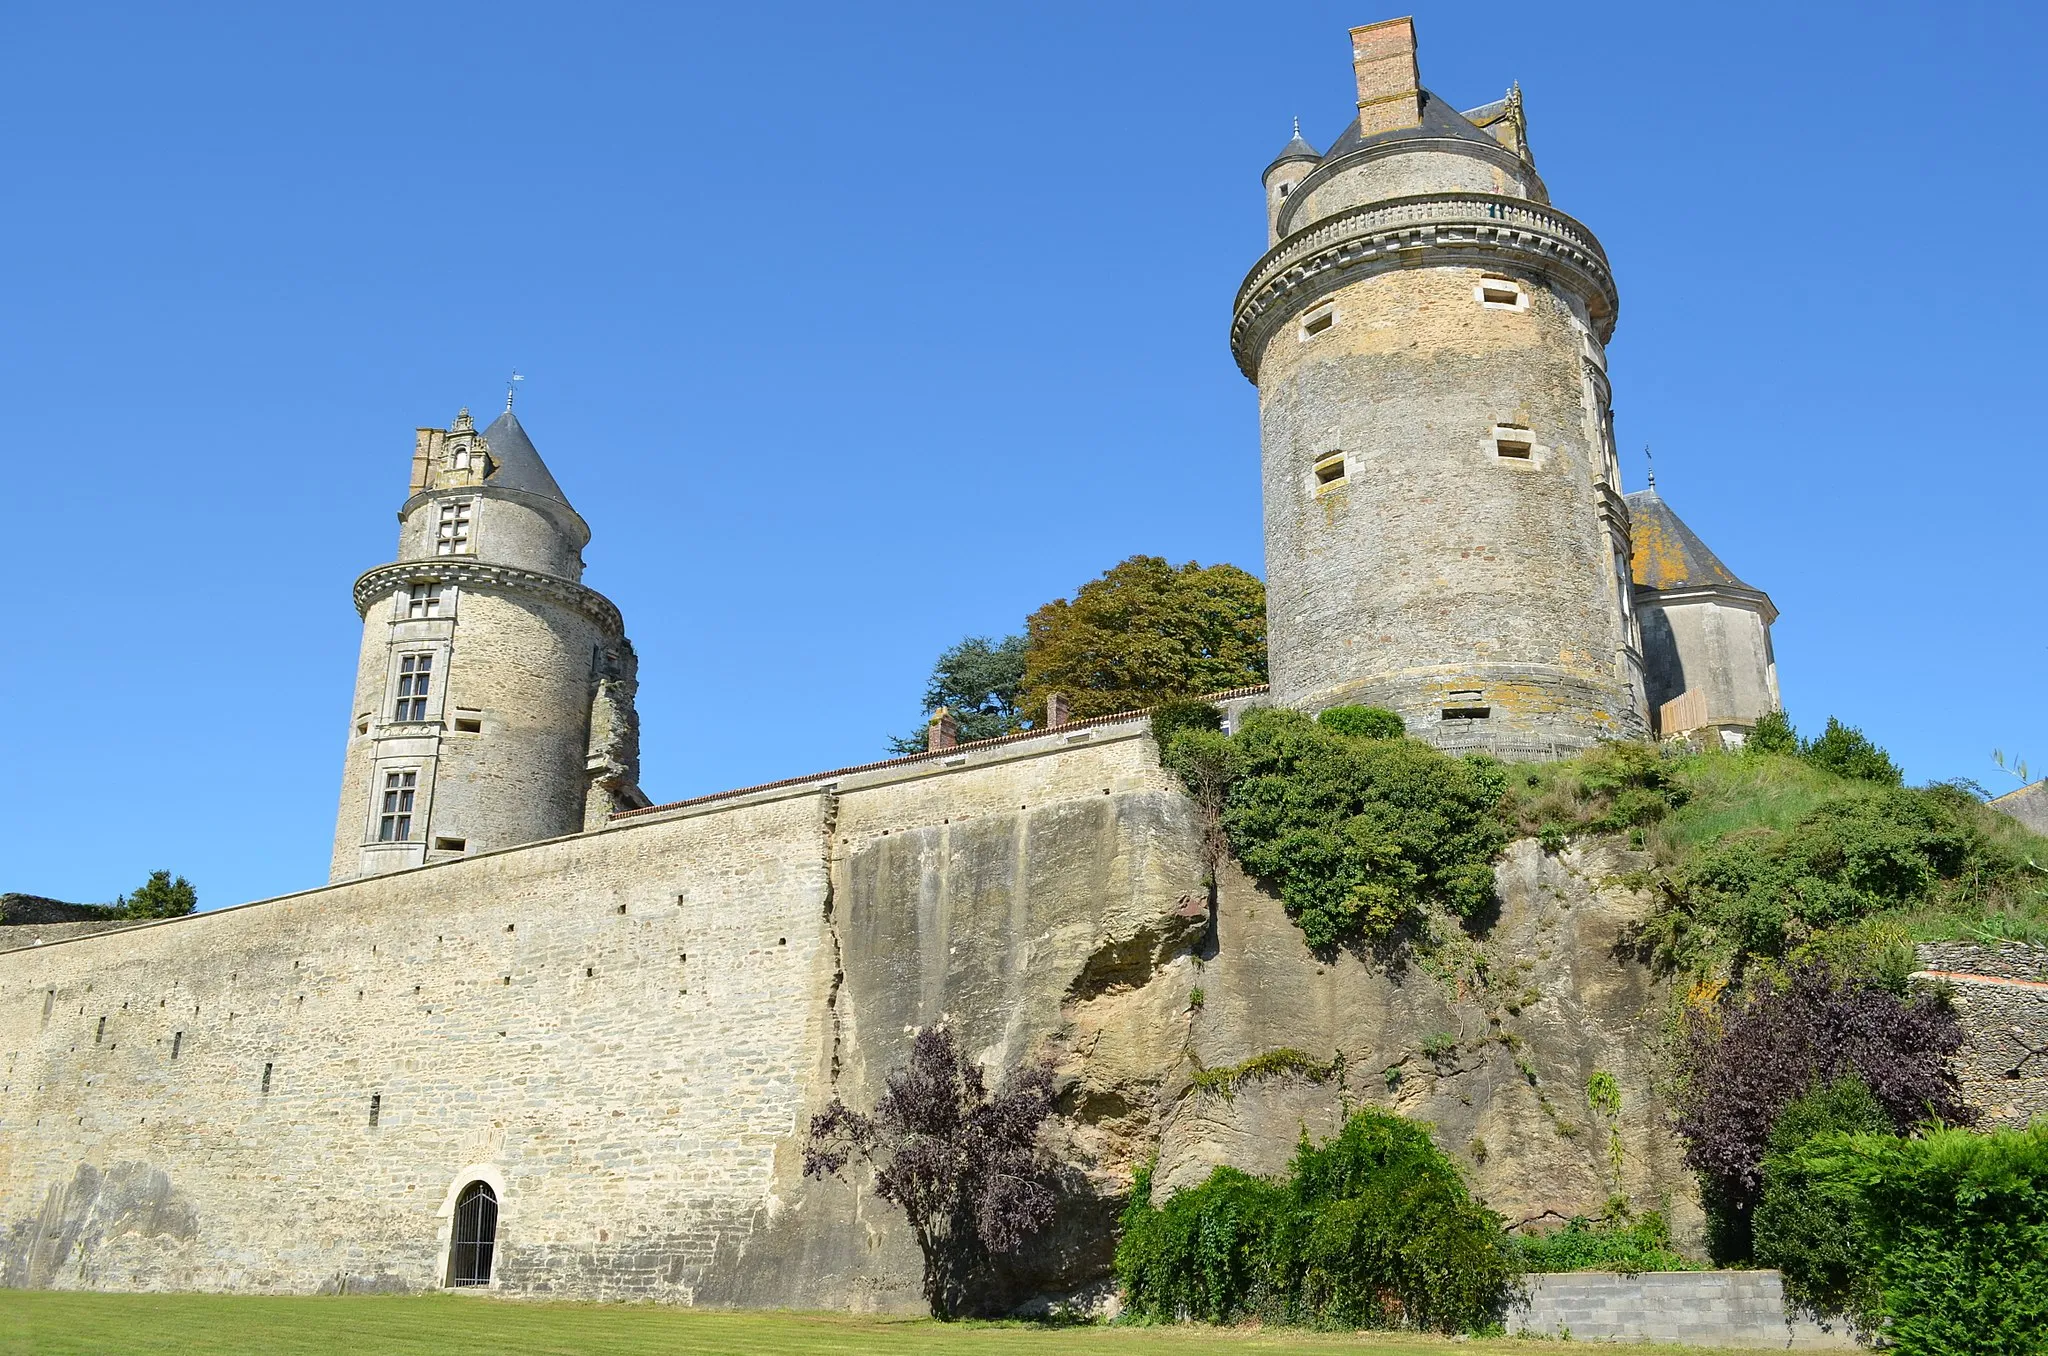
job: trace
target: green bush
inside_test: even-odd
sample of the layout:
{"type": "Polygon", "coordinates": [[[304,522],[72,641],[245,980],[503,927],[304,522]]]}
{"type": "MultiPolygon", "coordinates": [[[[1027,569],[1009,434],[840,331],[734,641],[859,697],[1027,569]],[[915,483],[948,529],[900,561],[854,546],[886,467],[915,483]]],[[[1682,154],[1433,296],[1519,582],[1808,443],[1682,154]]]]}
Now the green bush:
{"type": "Polygon", "coordinates": [[[1752,1221],[1754,1259],[1761,1265],[1781,1270],[1787,1295],[1800,1307],[1822,1316],[1845,1316],[1860,1329],[1869,1330],[1876,1312],[1870,1240],[1857,1214],[1855,1196],[1805,1170],[1797,1151],[1826,1133],[1891,1135],[1893,1122],[1864,1079],[1852,1074],[1816,1087],[1787,1106],[1773,1124],[1763,1165],[1764,1182],[1752,1221]]]}
{"type": "Polygon", "coordinates": [[[1151,729],[1159,748],[1163,751],[1169,748],[1175,736],[1184,731],[1220,731],[1222,719],[1221,711],[1209,703],[1193,699],[1173,699],[1156,705],[1151,712],[1151,729]]]}
{"type": "Polygon", "coordinates": [[[1802,746],[1800,755],[1813,764],[1846,778],[1894,786],[1901,785],[1902,775],[1884,750],[1873,743],[1858,729],[1844,725],[1831,715],[1822,735],[1802,746]]]}
{"type": "Polygon", "coordinates": [[[1773,710],[1761,715],[1749,732],[1744,747],[1746,752],[1795,757],[1800,751],[1800,743],[1796,731],[1783,710],[1773,710]]]}
{"type": "Polygon", "coordinates": [[[1425,1127],[1390,1114],[1366,1110],[1354,1113],[1336,1137],[1318,1146],[1303,1138],[1286,1179],[1275,1181],[1220,1167],[1200,1186],[1174,1193],[1162,1206],[1152,1204],[1149,1169],[1140,1174],[1125,1213],[1115,1266],[1133,1317],[1229,1322],[1248,1317],[1320,1326],[1411,1327],[1458,1332],[1496,1323],[1516,1279],[1518,1258],[1498,1216],[1472,1200],[1452,1161],[1432,1143],[1425,1127]]]}
{"type": "Polygon", "coordinates": [[[1398,714],[1385,708],[1359,705],[1328,708],[1317,716],[1318,725],[1340,735],[1372,739],[1398,739],[1406,734],[1405,723],[1398,714]]]}
{"type": "Polygon", "coordinates": [[[1673,1251],[1668,1224],[1663,1215],[1653,1210],[1634,1216],[1624,1199],[1616,1198],[1597,1220],[1574,1216],[1565,1227],[1547,1234],[1523,1236],[1517,1239],[1523,1269],[1530,1272],[1607,1271],[1628,1274],[1650,1271],[1698,1269],[1700,1265],[1673,1251]]]}
{"type": "Polygon", "coordinates": [[[1492,862],[1509,837],[1498,811],[1507,782],[1500,764],[1481,755],[1455,759],[1413,739],[1362,739],[1331,732],[1294,710],[1260,709],[1246,712],[1232,738],[1189,732],[1175,736],[1168,758],[1199,801],[1220,782],[1220,828],[1247,871],[1276,887],[1287,911],[1316,950],[1385,940],[1433,904],[1467,918],[1493,900],[1492,862]]]}
{"type": "Polygon", "coordinates": [[[147,880],[131,894],[118,897],[114,907],[117,917],[136,919],[157,919],[187,916],[196,910],[196,890],[186,878],[179,876],[174,879],[168,870],[152,871],[147,880]]]}
{"type": "Polygon", "coordinates": [[[1891,1347],[1908,1356],[2038,1356],[2048,1344],[2048,1123],[1988,1134],[1934,1127],[1915,1140],[1872,1135],[1824,1134],[1792,1152],[1790,1168],[1815,1186],[1852,1202],[1875,1254],[1873,1286],[1882,1334],[1891,1347]]]}

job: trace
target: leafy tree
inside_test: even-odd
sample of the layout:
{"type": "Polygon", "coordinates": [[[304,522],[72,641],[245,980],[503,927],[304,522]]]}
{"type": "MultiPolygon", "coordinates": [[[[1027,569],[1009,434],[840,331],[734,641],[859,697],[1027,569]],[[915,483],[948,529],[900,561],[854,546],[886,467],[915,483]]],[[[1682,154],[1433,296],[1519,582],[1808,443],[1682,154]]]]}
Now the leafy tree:
{"type": "Polygon", "coordinates": [[[1227,563],[1204,567],[1192,561],[1176,568],[1160,557],[1134,556],[1081,587],[1072,600],[1058,599],[1038,609],[1027,619],[1026,675],[1020,704],[1027,718],[1042,719],[1049,693],[1064,693],[1076,718],[1143,708],[1169,698],[1199,695],[1267,681],[1265,587],[1253,576],[1227,563]]]}
{"type": "MultiPolygon", "coordinates": [[[[996,640],[986,636],[969,636],[940,654],[927,684],[922,708],[928,718],[942,707],[950,710],[959,722],[959,737],[964,741],[1000,737],[1026,728],[1019,702],[1025,671],[1025,638],[1019,634],[996,640]]],[[[900,754],[925,752],[929,738],[923,725],[914,734],[890,739],[891,750],[900,754]]]]}
{"type": "Polygon", "coordinates": [[[1960,1024],[1945,1002],[1931,994],[1904,1000],[1863,977],[1842,975],[1818,959],[1760,979],[1745,997],[1723,1000],[1721,1011],[1690,1013],[1680,1046],[1677,1129],[1687,1142],[1687,1164],[1699,1173],[1714,1228],[1714,1251],[1725,1260],[1751,1256],[1751,1217],[1763,1186],[1763,1166],[1772,1129],[1787,1107],[1810,1089],[1853,1074],[1861,1079],[1895,1127],[1903,1129],[1931,1116],[1956,1124],[1973,1118],[1945,1061],[1963,1044],[1960,1024]]]}
{"type": "Polygon", "coordinates": [[[1858,729],[1844,725],[1831,715],[1822,735],[1804,745],[1800,753],[1807,761],[1843,777],[1893,786],[1902,784],[1902,774],[1883,749],[1876,745],[1858,729]]]}
{"type": "Polygon", "coordinates": [[[1891,1135],[1897,1127],[1866,1083],[1853,1073],[1815,1086],[1791,1103],[1779,1114],[1767,1137],[1761,1193],[1752,1219],[1756,1262],[1781,1270],[1788,1295],[1799,1305],[1819,1315],[1844,1315],[1866,1332],[1874,1325],[1877,1298],[1872,1285],[1873,1252],[1853,1198],[1808,1170],[1797,1151],[1826,1133],[1891,1135]]]}
{"type": "Polygon", "coordinates": [[[1796,756],[1801,751],[1799,738],[1787,715],[1781,709],[1763,713],[1751,728],[1744,745],[1745,751],[1784,756],[1796,756]]]}
{"type": "Polygon", "coordinates": [[[174,879],[168,870],[152,871],[146,882],[130,895],[119,896],[115,906],[119,916],[134,919],[158,919],[189,915],[195,910],[197,898],[195,889],[186,878],[179,876],[174,879]]]}
{"type": "Polygon", "coordinates": [[[1431,1142],[1426,1126],[1374,1109],[1354,1112],[1336,1137],[1317,1146],[1304,1134],[1285,1180],[1257,1178],[1223,1166],[1202,1184],[1154,1205],[1149,1168],[1140,1173],[1126,1211],[1115,1264],[1131,1312],[1144,1317],[1228,1322],[1251,1316],[1319,1326],[1368,1327],[1412,1326],[1451,1331],[1476,1329],[1497,1320],[1517,1270],[1516,1256],[1497,1215],[1472,1199],[1454,1164],[1431,1142]]]}
{"type": "Polygon", "coordinates": [[[1052,1219],[1057,1202],[1053,1168],[1036,1141],[1053,1104],[1051,1069],[1041,1066],[1020,1070],[1000,1093],[988,1093],[979,1067],[961,1053],[949,1028],[933,1025],[915,1036],[907,1065],[891,1072],[872,1115],[855,1112],[837,1098],[811,1120],[803,1164],[806,1177],[838,1176],[855,1158],[873,1165],[875,1195],[902,1208],[924,1253],[924,1291],[934,1317],[946,1319],[974,1312],[985,1302],[992,1257],[1015,1252],[1052,1219]]]}

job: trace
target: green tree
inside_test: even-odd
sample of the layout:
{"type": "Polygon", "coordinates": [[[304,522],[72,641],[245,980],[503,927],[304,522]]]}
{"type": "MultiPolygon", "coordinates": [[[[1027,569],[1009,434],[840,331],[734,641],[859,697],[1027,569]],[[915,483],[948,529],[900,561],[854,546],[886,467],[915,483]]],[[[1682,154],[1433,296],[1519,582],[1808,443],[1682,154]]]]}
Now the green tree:
{"type": "Polygon", "coordinates": [[[1845,1315],[1862,1330],[1872,1329],[1878,1300],[1874,1287],[1872,1248],[1853,1195],[1809,1171],[1798,1151],[1822,1135],[1832,1133],[1890,1135],[1896,1130],[1893,1120],[1862,1077],[1852,1073],[1830,1082],[1819,1082],[1783,1110],[1772,1126],[1762,1167],[1763,1185],[1752,1223],[1755,1261],[1781,1271],[1787,1292],[1796,1303],[1822,1316],[1845,1315]]]}
{"type": "Polygon", "coordinates": [[[1749,752],[1793,756],[1800,752],[1800,741],[1795,728],[1782,710],[1764,712],[1757,720],[1748,735],[1744,747],[1749,752]]]}
{"type": "Polygon", "coordinates": [[[1165,700],[1263,683],[1267,676],[1265,593],[1261,581],[1227,563],[1204,567],[1193,561],[1176,567],[1159,557],[1135,555],[1079,589],[1074,598],[1047,603],[1029,616],[1021,708],[1027,719],[1043,719],[1047,695],[1057,691],[1067,696],[1072,716],[1083,717],[1146,707],[1165,700]]]}
{"type": "MultiPolygon", "coordinates": [[[[942,707],[949,709],[959,721],[959,736],[963,741],[993,738],[1017,732],[1025,727],[1019,700],[1025,673],[1025,637],[1013,634],[998,640],[985,636],[969,636],[940,654],[928,682],[923,705],[927,719],[942,707]]],[[[890,739],[891,748],[898,753],[922,753],[927,747],[926,727],[922,726],[914,734],[890,739]]]]}
{"type": "Polygon", "coordinates": [[[123,895],[116,900],[116,908],[122,917],[138,919],[152,919],[176,917],[191,914],[196,907],[196,890],[182,875],[174,879],[168,869],[150,872],[147,881],[130,895],[123,895]]]}
{"type": "Polygon", "coordinates": [[[1894,786],[1902,784],[1902,774],[1885,751],[1856,728],[1847,726],[1831,716],[1822,735],[1805,744],[1800,752],[1807,761],[1843,777],[1894,786]]]}

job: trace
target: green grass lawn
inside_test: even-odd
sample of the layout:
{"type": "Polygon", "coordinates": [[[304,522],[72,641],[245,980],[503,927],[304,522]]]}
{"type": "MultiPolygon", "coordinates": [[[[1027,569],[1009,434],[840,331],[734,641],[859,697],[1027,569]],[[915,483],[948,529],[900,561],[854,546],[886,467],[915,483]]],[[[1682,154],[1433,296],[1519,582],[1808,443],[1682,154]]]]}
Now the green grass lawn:
{"type": "MultiPolygon", "coordinates": [[[[1456,1353],[1460,1356],[1524,1355],[1550,1346],[1521,1340],[1450,1342],[1438,1338],[1388,1334],[1326,1334],[1185,1327],[1119,1328],[1041,1328],[1028,1325],[940,1324],[929,1321],[830,1314],[738,1312],[656,1306],[518,1302],[467,1296],[299,1298],[110,1294],[0,1290],[0,1353],[123,1355],[130,1353],[212,1353],[272,1356],[336,1353],[561,1353],[590,1354],[687,1353],[691,1356],[965,1356],[1161,1356],[1170,1352],[1207,1356],[1242,1351],[1271,1356],[1339,1350],[1354,1353],[1456,1353]]],[[[1704,1348],[1636,1348],[1658,1350],[1712,1356],[1704,1348]]]]}

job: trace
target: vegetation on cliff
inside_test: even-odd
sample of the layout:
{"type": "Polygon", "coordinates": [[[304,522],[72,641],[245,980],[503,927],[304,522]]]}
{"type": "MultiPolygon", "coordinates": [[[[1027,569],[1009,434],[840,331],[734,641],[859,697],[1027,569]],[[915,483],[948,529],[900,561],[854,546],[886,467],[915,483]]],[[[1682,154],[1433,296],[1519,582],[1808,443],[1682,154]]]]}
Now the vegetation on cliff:
{"type": "Polygon", "coordinates": [[[1500,1217],[1472,1199],[1454,1163],[1431,1141],[1427,1127],[1381,1111],[1355,1111],[1336,1136],[1318,1146],[1304,1135],[1285,1178],[1270,1179],[1218,1167],[1204,1184],[1152,1201],[1149,1169],[1141,1171],[1125,1214],[1115,1263],[1129,1310],[1135,1317],[1231,1322],[1247,1318],[1345,1328],[1413,1327],[1468,1332],[1497,1322],[1520,1266],[1500,1217]]]}

